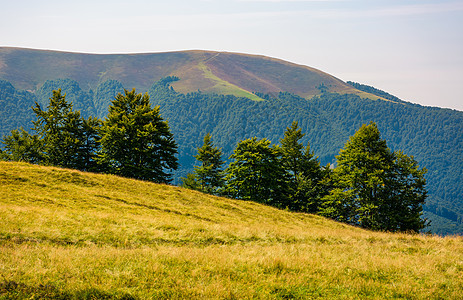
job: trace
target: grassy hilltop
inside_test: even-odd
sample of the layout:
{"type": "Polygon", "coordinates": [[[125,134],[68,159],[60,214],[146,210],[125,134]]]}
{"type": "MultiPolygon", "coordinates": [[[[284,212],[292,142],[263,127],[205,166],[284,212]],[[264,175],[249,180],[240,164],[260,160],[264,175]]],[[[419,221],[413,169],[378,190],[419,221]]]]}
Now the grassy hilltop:
{"type": "Polygon", "coordinates": [[[176,90],[183,93],[200,91],[208,93],[229,94],[241,97],[247,97],[254,100],[261,100],[252,92],[274,93],[288,91],[303,97],[311,97],[321,93],[320,87],[323,86],[327,91],[345,94],[354,94],[373,99],[382,98],[357,89],[333,76],[316,69],[265,56],[213,51],[182,51],[158,53],[130,54],[89,54],[5,47],[0,47],[0,78],[8,81],[19,89],[34,91],[41,87],[45,81],[61,78],[69,78],[77,81],[83,90],[94,89],[101,83],[109,79],[119,80],[126,88],[147,91],[153,83],[166,76],[175,75],[183,80],[172,84],[176,90]]]}
{"type": "Polygon", "coordinates": [[[286,212],[258,204],[215,197],[177,187],[144,182],[107,175],[91,174],[70,170],[17,163],[0,162],[0,299],[23,298],[117,298],[121,299],[180,298],[260,298],[269,299],[292,298],[361,299],[459,299],[463,293],[463,239],[459,237],[443,237],[371,232],[338,223],[313,215],[286,212]]]}

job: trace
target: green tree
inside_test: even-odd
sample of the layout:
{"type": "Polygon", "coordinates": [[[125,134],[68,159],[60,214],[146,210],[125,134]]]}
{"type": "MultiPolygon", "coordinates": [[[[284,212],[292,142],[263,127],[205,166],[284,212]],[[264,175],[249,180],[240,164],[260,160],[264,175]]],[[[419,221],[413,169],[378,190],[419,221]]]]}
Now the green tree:
{"type": "Polygon", "coordinates": [[[212,144],[210,132],[204,138],[203,146],[198,149],[198,154],[194,156],[202,165],[194,166],[194,172],[182,180],[184,187],[195,189],[210,194],[218,194],[220,189],[224,186],[224,175],[222,167],[224,163],[222,159],[222,150],[212,144]]]}
{"type": "Polygon", "coordinates": [[[426,181],[424,176],[427,171],[425,168],[420,168],[413,156],[409,156],[400,151],[394,151],[394,163],[392,171],[392,177],[388,184],[390,187],[388,196],[391,197],[382,208],[381,212],[383,227],[390,231],[418,231],[430,225],[427,220],[422,218],[423,210],[423,206],[427,198],[426,181]]]}
{"type": "Polygon", "coordinates": [[[185,176],[187,177],[181,177],[180,180],[181,184],[180,184],[182,187],[194,190],[201,191],[201,187],[198,181],[196,174],[193,172],[194,173],[189,173],[185,176]]]}
{"type": "Polygon", "coordinates": [[[4,136],[2,140],[4,147],[4,151],[0,150],[0,159],[10,161],[20,161],[32,163],[39,163],[42,157],[41,150],[42,143],[37,135],[32,135],[30,134],[22,128],[19,130],[12,130],[10,136],[4,136]]]}
{"type": "Polygon", "coordinates": [[[332,175],[334,189],[324,199],[321,215],[362,227],[376,230],[395,231],[418,231],[425,227],[425,221],[421,219],[422,206],[426,197],[424,174],[425,170],[419,168],[415,160],[405,155],[401,152],[394,153],[388,148],[385,140],[381,139],[379,131],[375,123],[372,122],[368,125],[363,125],[348,141],[337,157],[337,166],[332,175]]]}
{"type": "Polygon", "coordinates": [[[83,119],[82,126],[82,135],[81,158],[82,158],[79,167],[80,170],[91,171],[95,172],[102,171],[98,162],[98,151],[100,147],[99,141],[101,137],[100,136],[100,128],[102,123],[100,119],[94,117],[90,117],[87,119],[83,119]]]}
{"type": "Polygon", "coordinates": [[[135,89],[131,91],[124,90],[125,94],[118,94],[109,108],[109,114],[103,122],[101,129],[101,149],[99,155],[99,160],[107,169],[111,173],[123,176],[163,183],[170,183],[172,176],[170,172],[178,167],[177,156],[177,145],[170,130],[167,122],[162,119],[159,112],[159,106],[151,108],[148,94],[136,94],[135,89]]]}
{"type": "Polygon", "coordinates": [[[280,148],[282,157],[281,161],[283,167],[288,174],[287,195],[288,193],[288,209],[295,211],[301,211],[314,213],[319,211],[320,200],[324,190],[321,184],[324,174],[317,157],[316,158],[311,150],[309,142],[305,148],[300,141],[305,135],[299,127],[297,121],[294,121],[291,126],[287,128],[284,134],[284,138],[280,140],[281,146],[280,148]]]}
{"type": "Polygon", "coordinates": [[[286,175],[285,171],[281,165],[280,156],[280,152],[277,147],[271,146],[271,142],[266,139],[258,140],[254,137],[239,142],[230,158],[232,161],[226,171],[226,177],[225,194],[234,198],[259,202],[274,206],[281,208],[285,208],[287,201],[284,199],[286,187],[286,175]]]}
{"type": "Polygon", "coordinates": [[[53,90],[53,95],[49,100],[49,104],[47,110],[43,110],[40,105],[36,102],[33,110],[38,120],[33,121],[34,129],[39,135],[42,144],[42,148],[43,163],[51,165],[79,169],[82,164],[83,138],[84,134],[83,127],[83,120],[80,115],[80,112],[73,111],[73,105],[65,100],[65,95],[61,95],[61,90],[53,90]]]}

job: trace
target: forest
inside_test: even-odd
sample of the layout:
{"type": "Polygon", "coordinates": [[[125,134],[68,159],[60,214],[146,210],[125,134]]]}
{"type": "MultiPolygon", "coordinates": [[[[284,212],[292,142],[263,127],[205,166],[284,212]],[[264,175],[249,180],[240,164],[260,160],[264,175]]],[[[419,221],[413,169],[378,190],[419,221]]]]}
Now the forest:
{"type": "MultiPolygon", "coordinates": [[[[215,144],[222,149],[226,162],[239,142],[250,138],[267,139],[277,144],[283,136],[286,128],[296,121],[305,135],[300,141],[304,144],[308,143],[322,166],[329,164],[336,165],[335,157],[348,139],[363,125],[373,121],[392,150],[402,150],[416,159],[420,166],[428,170],[426,177],[429,194],[424,207],[426,217],[432,220],[431,228],[433,232],[444,234],[463,233],[461,222],[462,210],[463,113],[451,110],[421,106],[393,99],[389,101],[362,99],[358,96],[326,93],[308,100],[289,93],[266,95],[256,92],[263,100],[257,101],[232,96],[207,94],[200,91],[188,94],[178,93],[170,87],[169,82],[177,78],[166,78],[152,86],[148,93],[153,106],[159,105],[161,116],[166,119],[178,145],[178,159],[179,167],[173,176],[174,184],[180,184],[180,178],[191,173],[196,162],[194,157],[206,134],[210,133],[215,144]]],[[[21,126],[29,131],[34,115],[30,107],[34,105],[34,101],[42,105],[46,104],[54,89],[61,88],[67,99],[74,103],[74,109],[81,111],[83,117],[95,116],[104,119],[108,112],[108,106],[118,93],[123,92],[123,87],[119,82],[112,80],[101,83],[95,91],[83,91],[76,82],[68,79],[47,81],[36,93],[18,91],[6,81],[0,82],[0,100],[6,105],[1,105],[0,117],[2,134],[6,135],[21,126]]]]}

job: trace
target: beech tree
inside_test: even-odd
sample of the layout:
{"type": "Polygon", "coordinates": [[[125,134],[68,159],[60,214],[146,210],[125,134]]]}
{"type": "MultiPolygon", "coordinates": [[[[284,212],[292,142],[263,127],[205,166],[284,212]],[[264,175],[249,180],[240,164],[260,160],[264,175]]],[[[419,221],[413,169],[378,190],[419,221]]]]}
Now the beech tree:
{"type": "Polygon", "coordinates": [[[363,125],[348,141],[337,157],[337,166],[334,170],[332,178],[333,187],[330,194],[326,196],[320,214],[334,219],[374,230],[395,231],[418,231],[426,227],[426,220],[421,219],[422,209],[426,196],[424,175],[426,170],[420,169],[416,161],[411,157],[407,156],[401,152],[393,152],[388,148],[385,140],[381,139],[379,131],[375,123],[372,122],[368,125],[363,125]]]}
{"type": "Polygon", "coordinates": [[[160,117],[159,106],[151,108],[148,94],[138,94],[137,95],[135,89],[131,91],[124,90],[124,95],[120,93],[115,98],[109,108],[109,114],[103,122],[101,129],[101,149],[99,155],[99,162],[104,165],[108,172],[122,176],[162,183],[169,183],[172,179],[171,172],[178,167],[177,156],[177,146],[167,122],[160,117]]]}
{"type": "Polygon", "coordinates": [[[239,142],[230,158],[232,161],[227,169],[225,191],[226,195],[239,199],[248,200],[263,203],[282,208],[286,208],[287,202],[285,198],[286,182],[286,174],[279,157],[280,155],[278,148],[270,145],[270,141],[266,139],[259,140],[255,137],[239,142]]]}
{"type": "Polygon", "coordinates": [[[390,231],[418,231],[429,225],[427,221],[422,218],[423,206],[427,197],[426,182],[424,176],[427,171],[425,168],[420,168],[413,156],[409,156],[400,151],[395,151],[394,154],[395,157],[392,172],[392,180],[387,184],[391,187],[388,195],[390,198],[383,206],[380,215],[382,218],[381,222],[386,229],[390,231]]]}

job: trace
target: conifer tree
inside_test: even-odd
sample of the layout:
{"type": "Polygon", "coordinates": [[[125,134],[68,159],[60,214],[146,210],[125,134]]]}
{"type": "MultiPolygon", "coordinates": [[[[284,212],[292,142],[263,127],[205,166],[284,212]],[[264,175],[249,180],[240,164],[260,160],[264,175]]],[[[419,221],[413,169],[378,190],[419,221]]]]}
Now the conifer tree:
{"type": "Polygon", "coordinates": [[[35,103],[33,110],[37,117],[37,121],[33,121],[34,129],[40,137],[43,163],[51,165],[79,169],[82,161],[83,139],[84,134],[83,127],[83,120],[80,115],[80,112],[73,111],[73,104],[66,101],[65,96],[61,94],[61,90],[54,90],[46,111],[43,110],[39,104],[35,103]]]}
{"type": "Polygon", "coordinates": [[[108,172],[123,176],[163,183],[171,182],[171,172],[178,167],[177,156],[177,146],[167,122],[160,117],[159,106],[151,108],[148,94],[136,94],[135,89],[131,91],[124,90],[125,95],[119,93],[109,108],[109,114],[102,124],[101,133],[99,161],[107,168],[108,172]]]}
{"type": "Polygon", "coordinates": [[[101,139],[100,134],[101,120],[97,118],[91,116],[87,119],[83,119],[82,125],[83,127],[83,134],[82,138],[83,140],[81,153],[82,159],[79,168],[80,170],[96,172],[103,171],[98,163],[98,151],[100,148],[99,140],[101,139]]]}
{"type": "Polygon", "coordinates": [[[61,90],[53,90],[53,96],[49,99],[49,103],[45,111],[36,101],[34,108],[32,108],[37,118],[33,123],[37,134],[31,135],[22,128],[19,130],[12,130],[11,135],[3,138],[5,149],[2,154],[3,159],[17,161],[26,161],[32,163],[38,163],[84,170],[98,171],[95,161],[96,150],[98,147],[98,132],[99,120],[91,117],[87,120],[83,119],[78,111],[73,111],[73,107],[72,103],[67,102],[65,95],[61,95],[61,90]]]}
{"type": "Polygon", "coordinates": [[[314,155],[310,148],[310,143],[305,148],[300,141],[305,135],[299,127],[297,121],[294,121],[291,126],[287,128],[284,134],[284,138],[280,140],[282,157],[281,159],[282,165],[288,174],[287,195],[288,193],[288,208],[293,211],[318,212],[320,203],[320,199],[323,194],[323,189],[321,183],[323,177],[323,173],[318,160],[314,155]]]}
{"type": "Polygon", "coordinates": [[[42,144],[38,136],[39,135],[31,135],[21,127],[20,130],[12,130],[10,136],[3,136],[2,142],[4,145],[4,150],[0,150],[0,159],[8,161],[18,161],[32,163],[39,163],[42,159],[41,148],[42,144]]]}
{"type": "Polygon", "coordinates": [[[198,148],[198,153],[194,157],[202,164],[198,166],[194,166],[194,172],[183,179],[183,186],[189,188],[194,189],[211,194],[218,194],[220,189],[224,186],[224,176],[222,168],[224,163],[222,159],[222,150],[214,146],[212,142],[210,133],[206,133],[202,147],[198,148]]]}
{"type": "Polygon", "coordinates": [[[181,177],[180,180],[180,186],[184,187],[185,188],[194,190],[201,191],[201,187],[199,184],[196,174],[193,172],[191,173],[187,173],[186,177],[181,177]]]}

